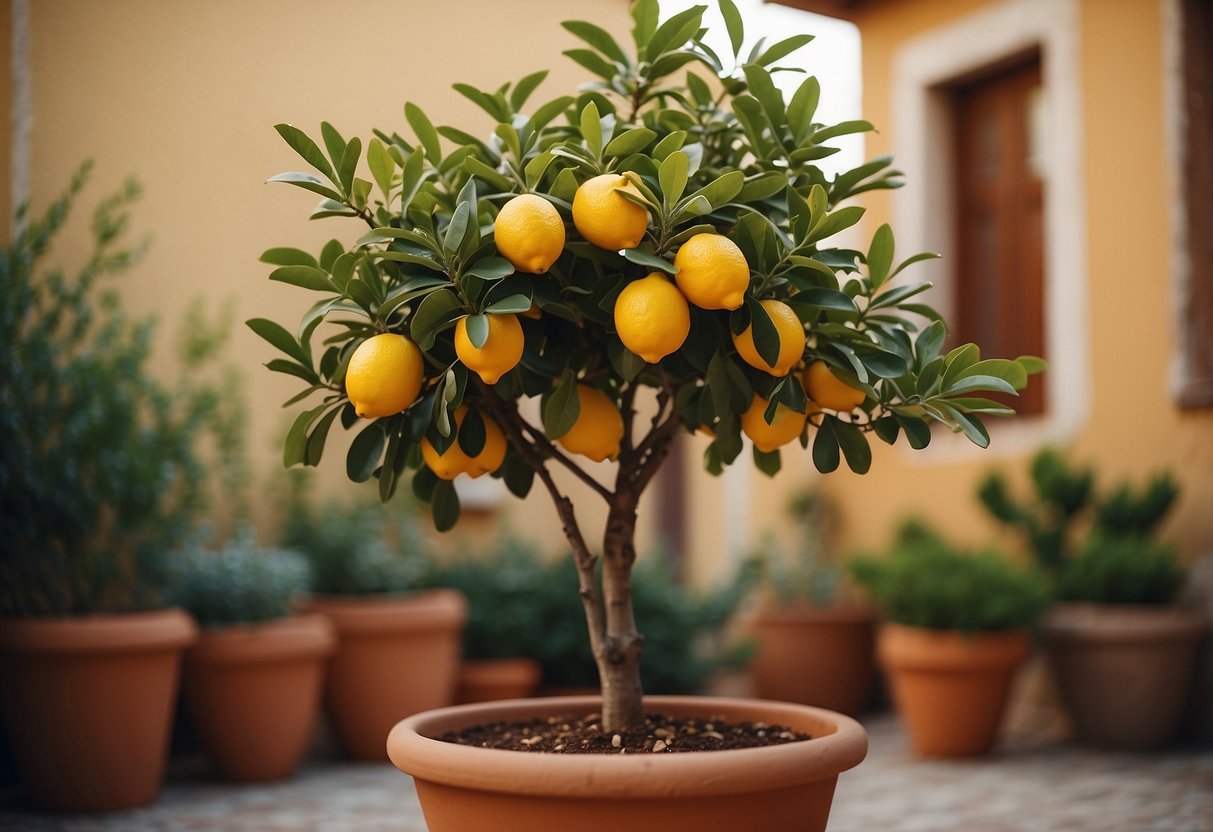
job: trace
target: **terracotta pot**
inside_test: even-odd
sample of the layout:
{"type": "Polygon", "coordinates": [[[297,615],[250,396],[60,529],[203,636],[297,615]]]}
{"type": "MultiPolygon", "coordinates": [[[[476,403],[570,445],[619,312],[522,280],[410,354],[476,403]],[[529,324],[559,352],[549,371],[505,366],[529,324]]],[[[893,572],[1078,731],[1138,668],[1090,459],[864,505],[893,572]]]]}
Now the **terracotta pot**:
{"type": "Polygon", "coordinates": [[[871,697],[875,668],[875,616],[871,610],[856,606],[818,607],[800,605],[762,608],[748,622],[747,631],[758,643],[758,651],[750,666],[757,696],[817,706],[855,716],[863,712],[871,697]]]}
{"type": "Polygon", "coordinates": [[[193,619],[179,609],[152,612],[55,618],[8,619],[0,623],[0,703],[23,790],[35,805],[59,811],[105,811],[144,805],[155,800],[163,780],[183,650],[197,638],[193,619]]]}
{"type": "Polygon", "coordinates": [[[650,708],[671,714],[769,722],[812,734],[813,740],[766,748],[674,754],[596,755],[537,754],[462,746],[429,738],[447,731],[496,720],[591,713],[602,707],[597,696],[527,700],[453,707],[413,716],[395,726],[387,743],[394,765],[412,776],[430,832],[529,832],[559,828],[588,832],[726,832],[749,829],[765,832],[819,832],[824,831],[838,774],[858,764],[866,756],[867,738],[862,727],[849,717],[801,705],[754,700],[696,697],[650,697],[645,701],[650,708]]]}
{"type": "Polygon", "coordinates": [[[454,702],[460,662],[462,627],[467,616],[466,601],[458,591],[442,589],[401,596],[315,596],[302,604],[303,610],[323,613],[333,622],[337,635],[337,648],[329,662],[324,697],[327,714],[337,736],[349,756],[361,760],[376,761],[386,759],[385,744],[388,733],[401,716],[448,705],[454,702]]]}
{"type": "Polygon", "coordinates": [[[464,660],[460,670],[456,701],[464,704],[478,702],[526,698],[534,695],[540,680],[542,671],[540,664],[534,659],[522,657],[511,658],[464,660]]]}
{"type": "Polygon", "coordinates": [[[198,643],[186,653],[184,683],[186,699],[198,738],[227,780],[255,782],[283,779],[293,774],[309,743],[320,700],[326,658],[332,653],[336,642],[332,624],[320,614],[202,631],[198,643]]]}
{"type": "Polygon", "coordinates": [[[1208,623],[1200,610],[1173,606],[1121,606],[1065,603],[1055,605],[1046,615],[1042,630],[1060,694],[1080,738],[1093,743],[1131,749],[1158,748],[1175,739],[1187,699],[1198,648],[1208,623]]]}
{"type": "Polygon", "coordinates": [[[1013,676],[1030,651],[1027,631],[1015,631],[971,634],[927,629],[885,623],[878,636],[878,658],[889,675],[896,708],[906,724],[913,750],[923,757],[952,757],[988,754],[997,739],[1013,676]]]}

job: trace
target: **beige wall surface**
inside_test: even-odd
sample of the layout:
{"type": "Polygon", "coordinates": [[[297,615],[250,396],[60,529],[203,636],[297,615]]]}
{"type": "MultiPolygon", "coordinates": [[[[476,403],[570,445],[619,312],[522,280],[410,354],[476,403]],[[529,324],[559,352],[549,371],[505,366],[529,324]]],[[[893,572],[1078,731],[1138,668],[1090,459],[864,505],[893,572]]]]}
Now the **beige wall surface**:
{"type": "MultiPolygon", "coordinates": [[[[1085,419],[1068,445],[1075,459],[1094,463],[1101,481],[1108,487],[1125,477],[1137,480],[1167,468],[1179,477],[1183,490],[1179,504],[1164,531],[1190,558],[1213,550],[1213,412],[1183,412],[1175,406],[1170,381],[1177,346],[1174,236],[1176,197],[1169,178],[1174,160],[1164,106],[1167,62],[1164,7],[1158,0],[1082,0],[1078,3],[1084,168],[1081,174],[1088,213],[1085,225],[1075,222],[1087,258],[1086,295],[1092,400],[1085,419]]],[[[879,448],[870,474],[862,479],[845,472],[827,479],[829,488],[843,506],[846,543],[874,547],[888,540],[891,524],[908,513],[923,514],[962,539],[989,540],[998,533],[972,498],[977,479],[995,465],[1017,472],[1014,482],[1023,486],[1026,454],[999,454],[999,428],[994,424],[992,452],[958,461],[929,455],[910,458],[899,449],[879,448]]],[[[868,154],[897,153],[901,140],[892,124],[893,59],[899,49],[920,35],[1000,4],[978,0],[891,0],[866,6],[857,16],[863,42],[864,114],[881,131],[868,139],[868,154]]],[[[870,228],[890,217],[891,194],[868,198],[870,228]]]]}

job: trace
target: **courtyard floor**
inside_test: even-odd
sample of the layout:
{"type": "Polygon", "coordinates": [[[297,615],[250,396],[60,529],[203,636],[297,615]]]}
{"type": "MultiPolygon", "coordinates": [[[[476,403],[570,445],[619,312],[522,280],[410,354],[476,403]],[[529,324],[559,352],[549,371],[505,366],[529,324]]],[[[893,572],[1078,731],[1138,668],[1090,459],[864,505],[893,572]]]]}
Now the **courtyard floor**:
{"type": "MultiPolygon", "coordinates": [[[[1133,754],[1098,751],[1067,744],[1038,747],[1006,745],[994,757],[962,762],[923,762],[911,757],[900,723],[889,713],[863,719],[870,735],[870,754],[863,764],[840,778],[828,832],[1213,832],[1213,749],[1180,747],[1163,753],[1133,754]]],[[[176,757],[159,801],[148,808],[105,815],[48,815],[28,811],[14,794],[0,799],[0,830],[28,832],[151,832],[155,830],[206,830],[274,832],[426,832],[410,780],[389,765],[343,763],[317,753],[290,782],[269,786],[231,786],[216,781],[201,756],[176,757]]]]}

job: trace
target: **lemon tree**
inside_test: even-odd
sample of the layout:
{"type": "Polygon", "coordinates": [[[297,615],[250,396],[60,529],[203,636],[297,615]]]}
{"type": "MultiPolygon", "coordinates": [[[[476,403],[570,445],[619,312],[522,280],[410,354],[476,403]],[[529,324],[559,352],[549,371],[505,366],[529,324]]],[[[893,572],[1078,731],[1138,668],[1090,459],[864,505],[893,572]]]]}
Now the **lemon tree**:
{"type": "Polygon", "coordinates": [[[631,608],[631,579],[637,506],[678,434],[699,432],[711,437],[703,463],[715,475],[747,453],[764,473],[776,474],[786,453],[808,454],[819,470],[869,471],[872,439],[924,448],[937,421],[984,447],[990,439],[982,418],[1013,413],[985,393],[1015,394],[1042,365],[1036,358],[983,358],[972,343],[945,351],[946,325],[921,297],[928,284],[905,280],[903,269],[931,254],[896,261],[892,229],[881,225],[862,251],[836,241],[864,215],[854,197],[902,183],[887,157],[829,176],[820,167],[838,137],[873,129],[864,120],[825,125],[816,119],[820,82],[807,76],[787,100],[772,81],[782,58],[810,43],[808,34],[746,49],[742,18],[731,0],[719,0],[732,50],[719,56],[704,43],[703,5],[660,20],[655,0],[634,3],[630,43],[622,44],[599,26],[578,20],[563,25],[578,43],[564,53],[598,79],[578,90],[536,102],[546,70],[488,90],[457,82],[453,88],[488,114],[494,126],[486,135],[432,122],[420,107],[406,102],[401,126],[350,139],[326,122],[316,138],[286,123],[276,129],[307,166],[272,177],[320,197],[310,218],[342,217],[363,231],[330,241],[316,255],[294,248],[272,248],[263,254],[271,278],[313,293],[315,301],[293,330],[263,318],[249,324],[282,353],[268,368],[300,378],[305,388],[290,403],[312,399],[285,436],[286,465],[318,465],[333,424],[355,432],[345,460],[350,479],[375,482],[383,500],[405,485],[430,506],[438,529],[452,528],[461,513],[453,479],[489,473],[524,498],[537,480],[553,501],[577,563],[591,646],[603,685],[605,727],[614,730],[641,721],[640,638],[631,608]],[[567,469],[608,505],[607,522],[595,544],[580,526],[578,510],[552,477],[555,468],[567,469]],[[399,353],[420,356],[420,383],[379,366],[354,378],[363,345],[390,334],[399,353]],[[539,420],[527,419],[519,404],[537,398],[539,420]],[[376,404],[359,406],[363,382],[375,392],[376,404]],[[612,466],[613,479],[590,473],[599,464],[612,466]]]}

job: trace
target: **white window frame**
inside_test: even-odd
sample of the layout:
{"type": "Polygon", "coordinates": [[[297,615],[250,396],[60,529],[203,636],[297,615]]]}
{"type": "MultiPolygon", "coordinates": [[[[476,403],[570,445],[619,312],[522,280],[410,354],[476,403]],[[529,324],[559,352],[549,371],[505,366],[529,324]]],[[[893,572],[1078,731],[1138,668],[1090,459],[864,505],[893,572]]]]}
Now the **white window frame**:
{"type": "MultiPolygon", "coordinates": [[[[953,224],[955,212],[951,157],[952,122],[946,84],[1027,52],[1040,51],[1043,80],[1046,181],[1044,210],[1045,306],[1045,348],[1050,367],[1045,375],[1047,410],[1041,417],[986,420],[992,439],[989,454],[1016,457],[1046,443],[1060,444],[1073,439],[1088,420],[1091,396],[1090,386],[1088,288],[1080,51],[1080,10],[1077,0],[1009,0],[913,38],[894,53],[890,83],[895,158],[908,183],[893,195],[892,214],[900,254],[934,250],[945,256],[943,261],[913,272],[936,283],[930,299],[946,317],[951,316],[956,292],[949,264],[956,260],[953,224]]],[[[982,452],[962,437],[937,433],[927,451],[909,457],[916,464],[929,465],[974,459],[982,452]]]]}

